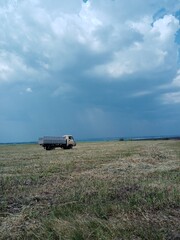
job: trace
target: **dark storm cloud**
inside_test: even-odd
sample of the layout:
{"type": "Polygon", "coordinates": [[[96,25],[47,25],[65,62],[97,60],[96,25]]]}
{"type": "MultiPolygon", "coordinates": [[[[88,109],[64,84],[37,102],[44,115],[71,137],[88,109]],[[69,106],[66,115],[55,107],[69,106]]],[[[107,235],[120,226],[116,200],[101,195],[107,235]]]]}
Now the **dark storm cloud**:
{"type": "Polygon", "coordinates": [[[22,141],[35,140],[41,135],[72,133],[79,138],[131,135],[146,135],[180,133],[179,124],[180,117],[178,111],[180,102],[179,45],[179,31],[178,7],[179,1],[164,1],[159,2],[152,0],[147,5],[143,0],[113,1],[69,1],[64,2],[47,0],[43,1],[32,0],[24,1],[0,1],[0,110],[0,142],[7,141],[22,141]]]}

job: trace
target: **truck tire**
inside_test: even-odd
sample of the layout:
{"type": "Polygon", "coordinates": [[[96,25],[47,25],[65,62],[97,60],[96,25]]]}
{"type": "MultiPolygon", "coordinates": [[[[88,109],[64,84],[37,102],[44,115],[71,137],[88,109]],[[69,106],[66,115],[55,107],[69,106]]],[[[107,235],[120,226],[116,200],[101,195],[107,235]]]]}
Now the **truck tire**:
{"type": "Polygon", "coordinates": [[[50,150],[55,149],[51,146],[47,145],[45,148],[46,150],[50,150]]]}

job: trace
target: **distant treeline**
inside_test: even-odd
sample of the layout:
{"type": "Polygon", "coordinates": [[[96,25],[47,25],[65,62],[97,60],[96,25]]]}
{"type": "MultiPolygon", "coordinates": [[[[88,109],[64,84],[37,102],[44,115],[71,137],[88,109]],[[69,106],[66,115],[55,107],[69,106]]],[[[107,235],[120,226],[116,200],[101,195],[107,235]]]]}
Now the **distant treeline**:
{"type": "Polygon", "coordinates": [[[10,142],[4,143],[0,143],[0,145],[15,145],[28,144],[34,144],[38,143],[34,141],[32,142],[10,142]]]}
{"type": "Polygon", "coordinates": [[[168,137],[147,137],[137,138],[139,137],[135,138],[119,138],[119,141],[140,141],[151,140],[155,140],[153,141],[158,140],[180,140],[180,136],[172,136],[168,137]]]}
{"type": "MultiPolygon", "coordinates": [[[[78,139],[77,138],[77,142],[92,142],[109,141],[137,141],[154,140],[180,140],[180,136],[151,136],[153,137],[149,136],[151,137],[117,137],[97,138],[78,139]]],[[[26,144],[37,144],[37,141],[33,141],[29,142],[14,142],[0,143],[0,145],[9,145],[26,144]]]]}

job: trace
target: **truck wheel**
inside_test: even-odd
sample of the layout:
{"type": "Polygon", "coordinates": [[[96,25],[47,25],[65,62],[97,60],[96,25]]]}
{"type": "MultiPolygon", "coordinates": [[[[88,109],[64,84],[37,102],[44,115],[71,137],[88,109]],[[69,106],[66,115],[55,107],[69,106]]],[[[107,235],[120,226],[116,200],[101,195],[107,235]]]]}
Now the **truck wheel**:
{"type": "Polygon", "coordinates": [[[54,149],[50,146],[46,146],[46,150],[51,150],[54,149]]]}

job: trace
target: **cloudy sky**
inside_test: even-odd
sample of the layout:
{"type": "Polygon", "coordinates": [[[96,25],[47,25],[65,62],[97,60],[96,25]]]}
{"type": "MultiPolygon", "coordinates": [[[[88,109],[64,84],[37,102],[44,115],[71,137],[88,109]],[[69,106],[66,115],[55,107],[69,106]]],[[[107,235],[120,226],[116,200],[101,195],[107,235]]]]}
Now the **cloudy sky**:
{"type": "Polygon", "coordinates": [[[33,141],[44,135],[55,135],[72,134],[78,139],[98,137],[113,137],[175,135],[180,135],[180,0],[80,0],[0,0],[0,142],[33,141]]]}

